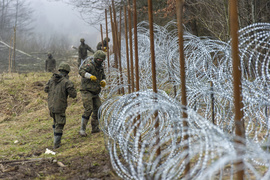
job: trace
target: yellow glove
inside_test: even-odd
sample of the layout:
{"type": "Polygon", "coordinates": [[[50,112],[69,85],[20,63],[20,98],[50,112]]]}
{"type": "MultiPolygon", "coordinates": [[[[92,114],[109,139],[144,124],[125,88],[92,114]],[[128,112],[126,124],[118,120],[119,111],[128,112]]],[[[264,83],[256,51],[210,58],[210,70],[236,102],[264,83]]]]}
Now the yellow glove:
{"type": "Polygon", "coordinates": [[[101,86],[104,87],[106,86],[106,81],[104,80],[103,79],[100,83],[101,86]]]}
{"type": "Polygon", "coordinates": [[[92,75],[91,74],[90,78],[92,81],[96,81],[97,80],[96,76],[92,75]]]}

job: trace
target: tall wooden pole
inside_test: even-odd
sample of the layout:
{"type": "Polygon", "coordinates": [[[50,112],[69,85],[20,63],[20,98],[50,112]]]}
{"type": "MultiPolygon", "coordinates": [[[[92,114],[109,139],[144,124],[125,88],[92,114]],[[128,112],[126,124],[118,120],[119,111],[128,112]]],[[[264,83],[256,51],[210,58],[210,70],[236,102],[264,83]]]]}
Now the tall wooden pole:
{"type": "MultiPolygon", "coordinates": [[[[122,19],[122,12],[120,8],[119,24],[119,33],[118,37],[119,36],[118,40],[119,48],[119,52],[118,50],[119,54],[118,56],[119,58],[119,63],[120,79],[120,84],[123,85],[123,78],[122,71],[121,56],[121,35],[122,19]]],[[[121,88],[121,93],[124,94],[125,94],[124,87],[121,88]]]]}
{"type": "MultiPolygon", "coordinates": [[[[108,74],[110,74],[110,67],[109,56],[110,56],[109,52],[109,48],[108,35],[108,28],[107,13],[107,9],[105,9],[105,16],[106,30],[106,35],[107,49],[107,62],[108,70],[108,74]]],[[[110,82],[110,77],[108,77],[109,79],[110,82]]]]}
{"type": "Polygon", "coordinates": [[[100,24],[101,37],[102,49],[103,51],[104,47],[103,40],[103,35],[102,24],[100,24]]]}
{"type": "Polygon", "coordinates": [[[134,70],[133,55],[133,47],[132,32],[132,26],[131,15],[131,11],[130,0],[128,0],[128,14],[129,30],[129,36],[130,42],[129,40],[130,46],[130,60],[131,76],[131,89],[133,93],[135,89],[134,80],[134,70]]]}
{"type": "MultiPolygon", "coordinates": [[[[156,68],[155,59],[154,42],[154,38],[153,21],[153,16],[152,11],[153,13],[152,6],[152,0],[148,0],[148,10],[149,20],[150,38],[150,42],[151,58],[152,76],[152,84],[154,93],[157,93],[156,76],[156,68]]],[[[161,149],[159,145],[160,140],[159,133],[159,123],[158,116],[158,112],[157,110],[154,114],[154,117],[156,121],[155,125],[156,133],[156,140],[157,138],[156,144],[159,146],[156,153],[158,157],[161,153],[161,149]]]]}
{"type": "MultiPolygon", "coordinates": [[[[115,58],[115,68],[118,69],[119,69],[119,59],[117,58],[121,58],[118,56],[120,55],[119,52],[119,47],[120,49],[119,42],[119,38],[118,25],[116,17],[116,12],[114,2],[114,0],[112,0],[112,6],[113,14],[114,22],[114,26],[115,42],[115,54],[114,52],[115,58]]],[[[121,78],[119,78],[118,74],[117,77],[117,81],[119,86],[121,82],[120,83],[121,78]]],[[[121,92],[119,88],[118,93],[119,95],[121,92]]]]}
{"type": "Polygon", "coordinates": [[[118,69],[118,53],[119,55],[118,51],[119,53],[118,47],[119,49],[118,40],[118,28],[116,27],[118,27],[117,23],[118,25],[116,18],[116,12],[114,2],[114,0],[112,0],[112,4],[113,18],[114,35],[114,39],[115,51],[114,56],[115,54],[115,68],[118,69]]]}
{"type": "Polygon", "coordinates": [[[112,10],[111,6],[109,7],[110,15],[111,27],[112,31],[113,41],[113,45],[114,59],[114,68],[117,68],[117,51],[116,44],[115,29],[113,19],[112,10]]]}
{"type": "MultiPolygon", "coordinates": [[[[245,127],[243,118],[243,114],[242,110],[243,106],[241,92],[242,94],[241,74],[241,70],[239,54],[238,45],[238,33],[239,27],[238,18],[237,7],[238,1],[236,0],[230,0],[230,30],[232,42],[231,45],[232,52],[233,68],[234,91],[234,95],[235,115],[235,134],[240,137],[245,138],[245,127]]],[[[237,173],[237,179],[239,180],[243,180],[244,178],[244,164],[242,160],[236,163],[235,162],[236,169],[240,169],[237,173]]],[[[235,141],[237,152],[240,156],[244,153],[238,146],[242,144],[243,146],[242,142],[237,139],[235,139],[235,141]]]]}
{"type": "Polygon", "coordinates": [[[135,67],[136,83],[136,91],[139,91],[140,90],[139,85],[139,65],[138,50],[138,45],[137,30],[137,15],[136,4],[136,0],[133,0],[133,6],[134,18],[133,16],[134,20],[134,39],[135,55],[135,67]]]}
{"type": "MultiPolygon", "coordinates": [[[[187,102],[186,93],[186,88],[185,69],[184,49],[183,42],[184,44],[183,35],[183,26],[182,28],[183,20],[183,6],[185,2],[184,0],[176,0],[176,7],[177,19],[178,25],[177,23],[178,28],[179,44],[180,65],[180,69],[181,85],[182,105],[184,106],[183,115],[184,122],[183,120],[184,134],[184,138],[183,138],[186,143],[185,147],[184,145],[184,150],[188,151],[189,149],[188,144],[187,142],[189,137],[188,134],[188,126],[187,119],[188,117],[186,111],[187,102]]],[[[187,178],[188,180],[189,178],[190,164],[189,159],[189,155],[187,155],[185,159],[186,161],[185,174],[187,178]]]]}
{"type": "Polygon", "coordinates": [[[127,68],[128,78],[127,76],[128,82],[128,93],[131,93],[130,80],[130,73],[129,60],[129,56],[128,41],[128,34],[127,19],[126,6],[124,6],[124,14],[125,28],[125,32],[126,48],[126,54],[127,68]]]}

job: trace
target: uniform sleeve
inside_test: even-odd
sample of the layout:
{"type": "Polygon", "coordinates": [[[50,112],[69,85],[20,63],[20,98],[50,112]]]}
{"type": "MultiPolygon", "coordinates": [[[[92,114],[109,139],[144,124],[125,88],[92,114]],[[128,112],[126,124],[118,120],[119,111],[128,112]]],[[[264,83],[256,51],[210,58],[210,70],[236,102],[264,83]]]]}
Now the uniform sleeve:
{"type": "Polygon", "coordinates": [[[73,83],[70,81],[68,81],[67,84],[67,86],[66,86],[69,97],[74,98],[76,98],[77,94],[77,92],[75,88],[73,83]]]}
{"type": "Polygon", "coordinates": [[[92,74],[92,70],[91,66],[89,62],[84,63],[80,68],[79,71],[80,76],[85,77],[85,73],[89,73],[92,74]]]}
{"type": "Polygon", "coordinates": [[[90,52],[95,53],[91,47],[89,46],[87,46],[87,48],[90,52]]]}

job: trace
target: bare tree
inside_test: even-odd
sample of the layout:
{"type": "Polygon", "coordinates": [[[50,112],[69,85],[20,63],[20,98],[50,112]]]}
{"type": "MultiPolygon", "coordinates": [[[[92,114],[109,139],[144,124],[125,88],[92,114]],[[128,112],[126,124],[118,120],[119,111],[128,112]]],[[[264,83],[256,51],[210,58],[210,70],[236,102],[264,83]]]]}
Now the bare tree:
{"type": "MultiPolygon", "coordinates": [[[[229,39],[229,29],[228,0],[186,0],[184,22],[187,28],[194,34],[200,36],[209,36],[226,41],[229,39]]],[[[270,0],[239,0],[239,14],[240,28],[256,22],[270,22],[270,0]]],[[[99,27],[100,22],[104,22],[104,10],[111,6],[111,0],[61,0],[73,6],[80,12],[83,19],[89,24],[93,26],[99,27]]],[[[155,14],[154,21],[156,24],[163,25],[172,19],[176,19],[175,10],[175,0],[153,0],[153,9],[155,14]]],[[[137,0],[138,22],[145,20],[148,21],[147,6],[147,1],[143,0],[137,0]]],[[[123,5],[127,5],[127,0],[115,0],[116,11],[119,12],[119,9],[123,7],[123,5]]],[[[58,0],[51,0],[54,1],[58,0]]]]}
{"type": "MultiPolygon", "coordinates": [[[[185,11],[185,18],[184,22],[187,28],[194,34],[198,36],[209,36],[225,41],[229,40],[229,29],[230,25],[228,19],[229,18],[228,13],[228,0],[186,0],[185,11]]],[[[253,23],[264,22],[270,22],[270,0],[240,0],[238,4],[238,11],[240,28],[242,28],[253,23]]],[[[167,6],[165,9],[172,18],[175,14],[175,0],[167,0],[167,6]]]]}
{"type": "Polygon", "coordinates": [[[18,33],[27,33],[31,32],[32,29],[31,24],[33,20],[32,16],[33,12],[33,11],[30,7],[30,6],[29,2],[22,0],[2,0],[0,6],[0,38],[1,38],[5,41],[9,41],[10,38],[13,34],[13,28],[16,27],[18,33]]]}
{"type": "Polygon", "coordinates": [[[9,12],[10,12],[10,5],[12,1],[13,0],[2,0],[1,4],[0,5],[1,11],[0,16],[1,14],[0,20],[1,18],[0,25],[0,37],[1,39],[7,36],[8,33],[11,28],[12,30],[12,25],[11,20],[12,18],[9,12]]]}

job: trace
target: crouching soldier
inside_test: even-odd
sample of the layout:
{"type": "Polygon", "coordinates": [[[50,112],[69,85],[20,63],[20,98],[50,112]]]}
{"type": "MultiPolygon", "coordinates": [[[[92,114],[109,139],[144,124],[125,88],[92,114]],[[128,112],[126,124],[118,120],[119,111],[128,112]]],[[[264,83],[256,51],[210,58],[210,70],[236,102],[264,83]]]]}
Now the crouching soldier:
{"type": "Polygon", "coordinates": [[[100,132],[99,126],[98,115],[98,110],[101,105],[101,101],[99,97],[99,93],[101,92],[101,87],[105,87],[106,84],[104,70],[102,65],[104,60],[106,59],[106,54],[101,50],[97,50],[94,54],[93,58],[88,60],[81,66],[79,70],[79,74],[82,76],[81,81],[81,94],[83,103],[84,111],[81,121],[81,127],[79,132],[81,136],[87,136],[85,130],[90,117],[91,115],[91,123],[92,129],[91,133],[96,133],[100,132]]]}
{"type": "Polygon", "coordinates": [[[61,143],[61,138],[63,134],[63,129],[66,123],[66,117],[65,113],[67,106],[67,100],[68,96],[72,98],[76,98],[77,94],[75,87],[74,89],[74,84],[69,79],[70,66],[66,63],[60,63],[59,67],[58,68],[59,73],[54,73],[50,80],[47,83],[44,90],[48,95],[48,106],[50,113],[50,115],[53,119],[54,141],[54,149],[59,148],[61,143]]]}

